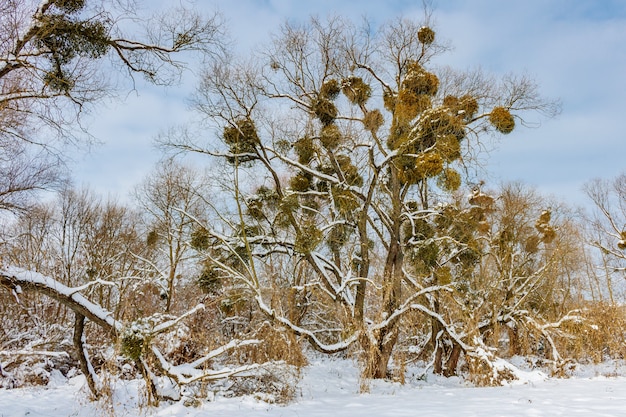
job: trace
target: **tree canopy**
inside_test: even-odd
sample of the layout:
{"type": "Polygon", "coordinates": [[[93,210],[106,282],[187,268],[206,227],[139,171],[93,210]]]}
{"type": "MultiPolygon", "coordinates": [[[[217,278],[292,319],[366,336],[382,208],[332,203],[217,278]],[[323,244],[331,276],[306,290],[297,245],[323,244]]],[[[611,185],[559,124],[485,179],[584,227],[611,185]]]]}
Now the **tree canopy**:
{"type": "Polygon", "coordinates": [[[452,356],[449,372],[455,373],[459,351],[479,361],[485,350],[479,329],[458,328],[448,293],[465,302],[470,296],[464,290],[475,277],[485,252],[479,227],[488,228],[487,217],[494,209],[494,199],[477,188],[468,203],[459,195],[484,134],[508,134],[532,112],[554,114],[558,105],[542,97],[536,84],[526,77],[510,75],[498,80],[479,71],[459,72],[449,68],[430,68],[433,58],[445,51],[428,23],[397,19],[378,28],[358,27],[342,18],[314,19],[303,25],[284,24],[267,49],[242,61],[230,58],[207,69],[196,99],[198,108],[206,118],[223,127],[222,146],[183,140],[172,145],[223,158],[233,169],[233,211],[224,225],[206,225],[212,244],[207,255],[217,274],[231,285],[242,283],[265,315],[309,340],[316,349],[330,353],[358,345],[362,349],[365,377],[386,378],[389,361],[399,341],[411,336],[407,317],[418,315],[431,325],[430,345],[435,357],[435,367],[441,372],[445,355],[452,356]],[[268,299],[267,288],[282,296],[268,299]]]}

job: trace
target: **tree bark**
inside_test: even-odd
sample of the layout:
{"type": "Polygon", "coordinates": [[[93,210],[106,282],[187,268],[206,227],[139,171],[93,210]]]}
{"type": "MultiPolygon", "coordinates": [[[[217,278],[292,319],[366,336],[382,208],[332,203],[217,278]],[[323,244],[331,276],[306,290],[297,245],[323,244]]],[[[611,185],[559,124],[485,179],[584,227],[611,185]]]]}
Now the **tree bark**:
{"type": "Polygon", "coordinates": [[[458,363],[462,350],[460,346],[455,343],[453,347],[449,357],[446,363],[446,368],[443,374],[446,378],[447,377],[455,376],[458,363]]]}
{"type": "Polygon", "coordinates": [[[99,399],[99,393],[97,389],[95,377],[93,370],[86,353],[83,339],[85,316],[79,313],[75,313],[75,319],[73,339],[74,346],[77,354],[81,370],[85,376],[87,384],[95,399],[99,399]]]}
{"type": "Polygon", "coordinates": [[[512,357],[521,353],[520,340],[519,335],[519,331],[517,325],[513,324],[513,326],[506,325],[509,339],[509,350],[508,354],[512,357]]]}

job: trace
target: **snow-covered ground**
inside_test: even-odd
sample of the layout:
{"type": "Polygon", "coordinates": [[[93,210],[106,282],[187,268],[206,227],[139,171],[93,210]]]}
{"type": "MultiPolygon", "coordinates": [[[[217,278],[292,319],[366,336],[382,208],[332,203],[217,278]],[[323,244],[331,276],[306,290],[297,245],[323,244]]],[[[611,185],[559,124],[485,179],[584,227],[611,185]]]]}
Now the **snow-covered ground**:
{"type": "Polygon", "coordinates": [[[404,385],[380,381],[369,383],[369,393],[360,393],[361,384],[355,365],[349,360],[315,360],[305,369],[296,390],[296,399],[287,406],[266,403],[253,396],[230,398],[218,396],[195,407],[185,407],[181,403],[163,404],[157,408],[141,406],[144,402],[135,382],[119,385],[111,399],[105,403],[93,403],[85,400],[84,380],[79,376],[68,381],[53,377],[48,387],[4,390],[0,390],[0,416],[56,417],[133,416],[213,416],[226,417],[243,415],[247,417],[264,416],[298,417],[331,416],[335,417],[390,416],[397,417],[421,415],[431,417],[496,416],[595,416],[626,416],[626,378],[610,376],[621,371],[616,365],[588,368],[575,372],[574,377],[567,379],[549,379],[539,372],[528,372],[521,374],[522,380],[508,386],[492,388],[474,388],[465,386],[457,379],[438,378],[430,374],[425,382],[409,377],[404,385]]]}

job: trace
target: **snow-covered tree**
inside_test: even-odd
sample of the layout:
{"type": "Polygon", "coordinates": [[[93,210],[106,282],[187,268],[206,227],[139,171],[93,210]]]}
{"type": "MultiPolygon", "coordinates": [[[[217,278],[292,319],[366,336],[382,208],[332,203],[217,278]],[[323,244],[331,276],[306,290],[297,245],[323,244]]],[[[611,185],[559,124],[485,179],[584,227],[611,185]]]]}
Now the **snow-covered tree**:
{"type": "MultiPolygon", "coordinates": [[[[68,287],[80,288],[83,293],[103,308],[114,312],[116,319],[135,318],[135,314],[128,312],[134,289],[138,288],[139,262],[133,254],[142,252],[145,247],[136,229],[138,221],[136,213],[124,206],[110,201],[104,202],[86,190],[79,191],[69,188],[61,192],[57,200],[33,206],[20,215],[6,231],[7,236],[13,236],[2,247],[3,262],[5,266],[19,265],[25,269],[41,273],[68,287]]],[[[33,342],[52,350],[61,349],[66,341],[73,316],[67,306],[50,300],[45,293],[32,292],[21,297],[17,304],[8,293],[1,295],[7,304],[1,315],[7,332],[20,331],[22,336],[6,346],[7,349],[23,348],[33,342]]]]}
{"type": "Polygon", "coordinates": [[[480,71],[462,72],[434,66],[434,59],[445,50],[426,21],[422,24],[401,18],[378,27],[356,26],[338,17],[325,22],[315,19],[304,25],[285,24],[265,50],[250,54],[244,61],[229,57],[207,69],[196,97],[197,108],[221,129],[221,145],[203,141],[204,135],[188,135],[170,144],[181,149],[220,157],[232,168],[231,203],[215,210],[212,222],[204,224],[208,263],[215,281],[227,286],[244,286],[249,297],[266,317],[307,339],[316,350],[331,353],[357,346],[362,353],[364,377],[385,378],[397,342],[410,329],[409,316],[432,323],[433,345],[443,336],[455,342],[466,355],[483,359],[484,347],[448,322],[437,302],[444,294],[454,291],[466,264],[471,266],[477,250],[471,230],[465,231],[458,218],[448,218],[455,191],[460,190],[473,165],[484,135],[509,133],[533,112],[555,114],[556,104],[541,97],[537,85],[526,77],[510,75],[497,79],[480,71]],[[454,231],[442,225],[450,220],[459,223],[454,231]]]}
{"type": "MultiPolygon", "coordinates": [[[[456,330],[457,340],[443,331],[441,322],[433,322],[429,340],[436,342],[434,366],[436,372],[452,375],[456,373],[460,353],[466,353],[463,343],[483,345],[486,352],[506,356],[525,354],[544,356],[554,364],[553,370],[558,371],[563,363],[558,342],[563,334],[562,323],[580,323],[582,319],[579,310],[582,292],[581,285],[586,281],[580,274],[584,252],[579,227],[567,210],[555,204],[549,205],[546,200],[530,189],[518,183],[511,183],[489,193],[477,185],[469,196],[446,206],[440,214],[421,223],[419,230],[433,242],[438,241],[436,250],[431,245],[418,253],[429,255],[412,257],[413,267],[423,270],[426,259],[435,266],[435,277],[439,284],[451,284],[449,291],[441,292],[431,299],[431,309],[441,315],[445,323],[456,330]]],[[[484,363],[469,355],[468,361],[474,378],[487,382],[492,375],[488,372],[484,376],[484,363]]]]}

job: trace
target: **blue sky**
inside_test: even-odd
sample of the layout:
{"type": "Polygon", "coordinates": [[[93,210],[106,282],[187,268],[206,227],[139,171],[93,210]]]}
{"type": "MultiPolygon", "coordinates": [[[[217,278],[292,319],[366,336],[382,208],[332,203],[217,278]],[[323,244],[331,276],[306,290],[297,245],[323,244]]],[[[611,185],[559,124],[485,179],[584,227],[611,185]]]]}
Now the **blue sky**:
{"type": "MultiPolygon", "coordinates": [[[[542,120],[540,128],[520,128],[502,139],[487,159],[487,183],[519,180],[534,186],[540,191],[575,205],[585,203],[580,187],[592,178],[611,178],[625,171],[626,131],[621,125],[626,118],[626,0],[528,0],[522,1],[482,0],[434,0],[434,27],[439,38],[449,40],[454,49],[436,62],[441,65],[450,65],[458,69],[481,68],[496,75],[512,72],[528,74],[536,80],[545,96],[562,100],[562,112],[556,119],[542,120]]],[[[154,137],[171,126],[185,123],[195,117],[188,109],[187,101],[197,81],[191,72],[180,86],[164,89],[138,84],[138,90],[95,110],[90,126],[92,132],[103,144],[94,148],[89,154],[78,156],[74,169],[76,185],[88,185],[97,192],[123,198],[150,171],[160,155],[151,143],[154,137]]],[[[239,50],[244,52],[263,43],[284,20],[303,21],[312,14],[322,16],[337,14],[357,20],[366,15],[377,23],[400,16],[420,20],[423,15],[421,1],[339,0],[197,0],[191,4],[209,11],[220,10],[227,22],[230,35],[237,42],[239,50]]]]}

